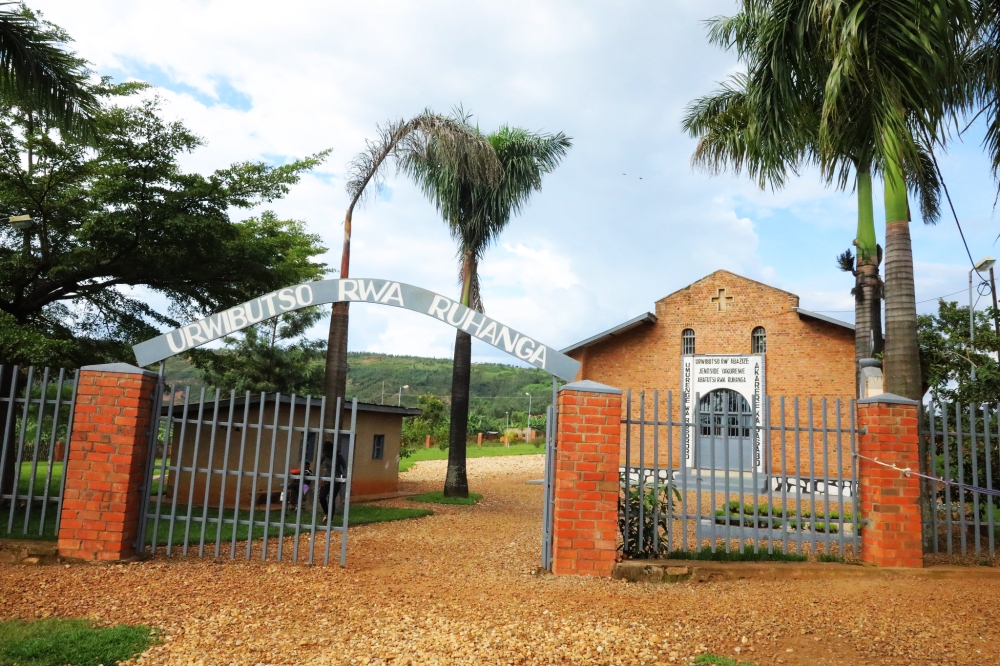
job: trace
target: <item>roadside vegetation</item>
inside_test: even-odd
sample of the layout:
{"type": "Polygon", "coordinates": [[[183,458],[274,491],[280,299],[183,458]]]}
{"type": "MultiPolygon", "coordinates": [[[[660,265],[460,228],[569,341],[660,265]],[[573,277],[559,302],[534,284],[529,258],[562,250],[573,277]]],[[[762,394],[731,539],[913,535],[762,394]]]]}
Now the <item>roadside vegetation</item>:
{"type": "Polygon", "coordinates": [[[44,619],[30,622],[12,620],[0,622],[0,664],[22,666],[101,666],[114,664],[132,659],[158,641],[156,630],[142,625],[134,626],[122,625],[107,627],[98,627],[88,620],[78,619],[44,619]]]}

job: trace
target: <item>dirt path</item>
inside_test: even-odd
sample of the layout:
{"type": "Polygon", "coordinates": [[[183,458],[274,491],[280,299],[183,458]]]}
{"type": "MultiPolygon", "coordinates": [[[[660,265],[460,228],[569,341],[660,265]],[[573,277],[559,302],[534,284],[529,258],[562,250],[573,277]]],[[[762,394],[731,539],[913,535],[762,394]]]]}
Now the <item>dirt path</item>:
{"type": "MultiPolygon", "coordinates": [[[[139,660],[151,664],[385,664],[683,663],[704,650],[739,657],[755,663],[810,666],[865,664],[1000,664],[1000,581],[928,581],[726,582],[702,584],[652,585],[531,575],[540,558],[541,487],[523,482],[542,475],[541,455],[469,460],[470,485],[486,497],[477,507],[434,506],[435,517],[352,529],[347,568],[188,558],[161,559],[123,566],[0,567],[0,617],[89,616],[110,623],[146,623],[165,629],[168,639],[139,660]]],[[[445,460],[420,462],[402,478],[408,489],[438,489],[444,477],[445,460]]],[[[387,504],[414,506],[405,499],[387,504]]]]}

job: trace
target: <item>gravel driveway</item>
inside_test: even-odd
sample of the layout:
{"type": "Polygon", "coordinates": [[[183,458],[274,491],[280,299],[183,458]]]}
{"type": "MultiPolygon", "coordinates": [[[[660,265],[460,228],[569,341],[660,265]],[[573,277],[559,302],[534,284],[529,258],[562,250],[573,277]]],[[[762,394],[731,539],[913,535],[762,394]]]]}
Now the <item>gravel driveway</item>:
{"type": "MultiPolygon", "coordinates": [[[[150,664],[538,664],[561,663],[626,664],[682,663],[707,650],[760,664],[819,665],[880,664],[1000,664],[1000,581],[867,580],[774,582],[752,581],[652,585],[532,575],[540,559],[541,486],[523,483],[542,474],[541,455],[469,459],[470,486],[486,498],[476,507],[432,505],[437,514],[428,518],[352,528],[347,568],[188,558],[160,559],[122,566],[0,567],[0,618],[91,617],[107,623],[147,623],[164,629],[167,639],[138,660],[150,664]]],[[[401,477],[406,490],[435,490],[442,485],[446,461],[424,461],[401,477]]],[[[385,503],[413,507],[407,499],[385,503]]]]}

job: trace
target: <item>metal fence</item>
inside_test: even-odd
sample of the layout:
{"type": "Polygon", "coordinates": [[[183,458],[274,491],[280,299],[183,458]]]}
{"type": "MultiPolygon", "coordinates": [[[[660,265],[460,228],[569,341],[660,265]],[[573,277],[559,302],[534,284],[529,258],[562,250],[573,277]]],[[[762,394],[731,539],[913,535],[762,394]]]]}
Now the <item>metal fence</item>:
{"type": "Polygon", "coordinates": [[[0,453],[0,536],[42,539],[55,539],[58,532],[64,488],[64,471],[68,458],[68,436],[71,431],[78,375],[76,371],[41,369],[16,366],[0,366],[0,421],[3,425],[0,453]]]}
{"type": "Polygon", "coordinates": [[[289,547],[292,561],[313,563],[320,547],[323,564],[329,563],[332,533],[340,532],[340,564],[345,566],[358,400],[348,407],[337,400],[334,429],[323,428],[328,406],[325,398],[229,392],[228,398],[215,389],[214,397],[203,388],[194,400],[191,387],[161,387],[166,399],[158,396],[154,404],[162,405],[153,423],[157,451],[149,458],[137,551],[185,554],[197,549],[198,555],[287,560],[289,547]],[[343,494],[341,514],[336,516],[337,496],[343,494]]]}
{"type": "Polygon", "coordinates": [[[637,401],[629,389],[622,421],[625,464],[620,470],[619,523],[624,558],[664,558],[677,551],[716,550],[794,553],[854,558],[860,556],[860,531],[857,486],[855,401],[805,399],[749,401],[724,390],[703,396],[680,394],[675,402],[673,392],[639,392],[637,401]]]}
{"type": "Polygon", "coordinates": [[[931,400],[928,404],[922,405],[920,421],[921,473],[934,479],[921,478],[921,487],[924,542],[924,553],[995,557],[1000,528],[1000,492],[994,484],[1000,475],[1000,414],[996,405],[963,405],[931,400]]]}

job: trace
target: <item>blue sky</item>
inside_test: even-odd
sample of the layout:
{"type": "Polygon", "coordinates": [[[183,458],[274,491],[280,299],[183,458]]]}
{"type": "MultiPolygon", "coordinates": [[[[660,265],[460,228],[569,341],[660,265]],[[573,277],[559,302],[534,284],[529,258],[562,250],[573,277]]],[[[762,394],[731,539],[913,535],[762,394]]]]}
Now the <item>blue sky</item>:
{"type": "MultiPolygon", "coordinates": [[[[271,207],[281,215],[302,220],[331,247],[326,263],[338,266],[346,164],[385,119],[409,116],[427,107],[446,112],[461,102],[487,131],[505,123],[537,130],[564,131],[575,139],[567,158],[488,254],[481,268],[487,310],[493,317],[559,348],[652,309],[657,299],[717,269],[726,269],[799,294],[802,306],[851,321],[853,279],[836,268],[834,257],[850,246],[856,224],[854,194],[826,189],[813,173],[805,173],[779,192],[762,192],[744,178],[693,171],[689,159],[695,143],[679,130],[685,105],[737,69],[733,56],[707,44],[703,20],[735,11],[734,1],[660,2],[625,0],[616,3],[540,0],[479,3],[429,0],[419,3],[376,0],[360,3],[290,0],[280,4],[246,1],[46,0],[30,3],[74,36],[77,50],[101,73],[155,83],[167,117],[181,119],[208,143],[185,159],[184,168],[207,171],[250,158],[276,162],[333,147],[331,159],[271,207]]],[[[387,194],[356,213],[352,276],[395,278],[449,295],[457,292],[454,247],[435,211],[409,182],[389,175],[387,194]]],[[[974,257],[997,256],[996,185],[979,144],[983,130],[976,125],[940,161],[974,257]]],[[[418,314],[372,306],[352,308],[351,349],[450,357],[454,331],[418,314]]],[[[965,289],[969,262],[949,212],[936,226],[912,225],[918,301],[965,289]]],[[[475,359],[505,361],[509,358],[477,342],[475,359]]],[[[881,189],[876,187],[876,217],[882,240],[881,189]]]]}

